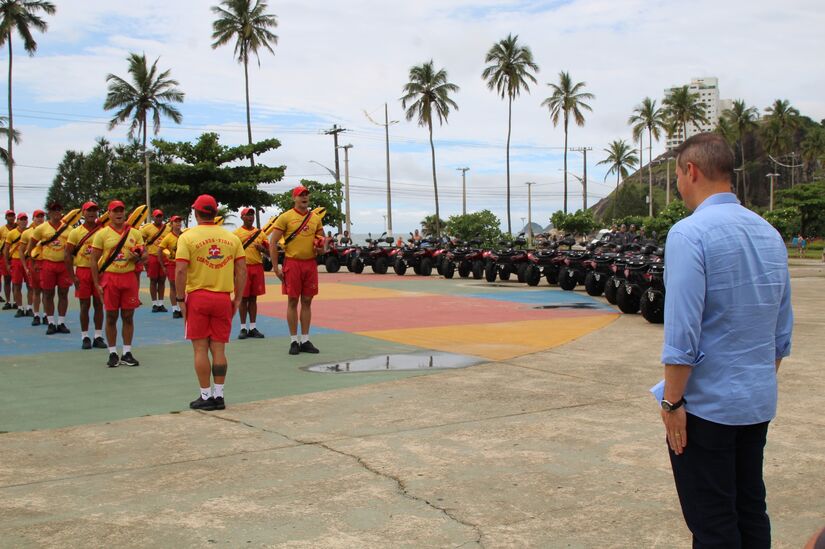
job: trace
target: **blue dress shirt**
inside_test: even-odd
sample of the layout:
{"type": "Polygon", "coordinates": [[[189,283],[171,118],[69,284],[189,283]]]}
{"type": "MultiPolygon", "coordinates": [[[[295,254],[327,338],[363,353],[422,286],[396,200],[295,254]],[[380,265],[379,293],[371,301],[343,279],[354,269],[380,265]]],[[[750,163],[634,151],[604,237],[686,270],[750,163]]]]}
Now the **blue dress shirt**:
{"type": "Polygon", "coordinates": [[[667,237],[665,260],[665,287],[664,342],[661,359],[664,364],[693,366],[684,394],[687,412],[712,422],[729,425],[748,425],[769,421],[775,416],[777,403],[775,360],[790,355],[793,317],[790,300],[790,282],[785,244],[777,231],[759,215],[741,206],[733,193],[719,193],[709,197],[688,217],[674,224],[667,237]]]}

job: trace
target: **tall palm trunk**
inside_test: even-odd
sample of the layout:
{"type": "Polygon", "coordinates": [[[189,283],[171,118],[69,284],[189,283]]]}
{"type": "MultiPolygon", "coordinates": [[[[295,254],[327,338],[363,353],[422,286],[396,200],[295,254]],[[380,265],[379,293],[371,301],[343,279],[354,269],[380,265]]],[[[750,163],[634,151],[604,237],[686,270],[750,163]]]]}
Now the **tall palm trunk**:
{"type": "Polygon", "coordinates": [[[147,125],[146,114],[145,111],[143,115],[142,128],[143,135],[142,137],[145,174],[145,194],[147,210],[151,216],[152,211],[150,193],[150,171],[147,146],[147,125]]]}
{"type": "Polygon", "coordinates": [[[618,201],[619,194],[620,174],[620,169],[618,174],[617,172],[617,182],[616,189],[612,206],[612,216],[614,222],[616,218],[616,204],[618,201]]]}
{"type": "Polygon", "coordinates": [[[743,203],[747,208],[748,202],[748,191],[747,174],[745,169],[745,165],[744,146],[743,137],[740,137],[740,144],[741,168],[741,174],[743,190],[743,203]]]}
{"type": "Polygon", "coordinates": [[[649,216],[653,217],[654,213],[653,200],[653,187],[652,164],[652,128],[648,127],[649,133],[649,163],[648,167],[649,177],[649,216]]]}
{"type": "Polygon", "coordinates": [[[436,231],[436,237],[440,237],[440,216],[438,192],[436,170],[435,152],[434,147],[432,133],[432,122],[428,120],[429,137],[431,148],[432,167],[435,202],[435,213],[436,217],[435,221],[436,231]]]}
{"type": "MultiPolygon", "coordinates": [[[[252,144],[252,118],[250,114],[249,103],[249,58],[244,54],[243,63],[243,72],[244,90],[246,94],[246,134],[247,140],[251,146],[252,144]]],[[[257,207],[255,207],[255,226],[261,229],[261,213],[259,212],[257,207]]],[[[249,152],[249,165],[254,168],[255,166],[255,155],[249,152]]]]}
{"type": "Polygon", "coordinates": [[[512,105],[512,96],[509,96],[508,109],[508,128],[506,148],[506,174],[507,196],[507,212],[508,234],[512,235],[511,220],[511,198],[510,175],[510,149],[512,105]]]}
{"type": "Polygon", "coordinates": [[[8,164],[9,186],[9,205],[10,209],[14,210],[14,187],[13,168],[14,164],[13,153],[13,138],[14,132],[12,106],[12,38],[10,27],[7,38],[9,50],[8,75],[8,118],[9,122],[8,143],[8,164]]]}
{"type": "Polygon", "coordinates": [[[564,123],[564,185],[563,208],[565,215],[568,211],[568,174],[567,161],[568,139],[568,118],[565,110],[564,123]]]}
{"type": "Polygon", "coordinates": [[[639,174],[640,180],[639,178],[640,185],[643,185],[643,135],[644,134],[640,133],[639,140],[640,140],[639,153],[639,174]]]}

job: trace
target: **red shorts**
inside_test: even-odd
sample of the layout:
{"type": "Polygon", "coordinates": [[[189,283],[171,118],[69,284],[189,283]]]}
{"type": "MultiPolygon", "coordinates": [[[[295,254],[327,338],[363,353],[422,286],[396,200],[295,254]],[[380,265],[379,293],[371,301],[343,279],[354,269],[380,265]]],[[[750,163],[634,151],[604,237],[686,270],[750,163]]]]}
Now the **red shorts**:
{"type": "Polygon", "coordinates": [[[156,255],[150,255],[148,259],[147,274],[150,279],[157,279],[164,278],[166,274],[164,267],[161,263],[156,255]]]}
{"type": "Polygon", "coordinates": [[[1,259],[0,260],[0,276],[10,276],[11,273],[6,269],[6,264],[5,260],[1,259]]]}
{"type": "Polygon", "coordinates": [[[192,340],[209,338],[214,341],[227,343],[230,337],[232,322],[232,303],[229,293],[221,293],[204,290],[197,290],[186,295],[186,314],[185,335],[186,339],[192,340]]]}
{"type": "Polygon", "coordinates": [[[18,285],[25,283],[30,287],[29,280],[23,267],[22,261],[18,259],[11,259],[11,275],[13,284],[18,285]]]}
{"type": "Polygon", "coordinates": [[[263,295],[266,293],[265,278],[265,273],[262,264],[257,264],[253,265],[247,265],[247,279],[243,294],[244,298],[263,295]]]}
{"type": "Polygon", "coordinates": [[[121,273],[107,273],[103,273],[102,280],[104,308],[106,311],[127,310],[131,310],[135,309],[140,305],[139,296],[139,288],[137,278],[133,272],[121,273]]]}
{"type": "Polygon", "coordinates": [[[135,268],[134,272],[139,276],[144,270],[144,264],[139,262],[135,264],[135,268]]]}
{"type": "Polygon", "coordinates": [[[28,282],[30,288],[34,290],[41,290],[40,278],[40,274],[42,265],[42,260],[38,260],[28,259],[28,265],[29,271],[31,274],[30,279],[28,282]]]}
{"type": "Polygon", "coordinates": [[[317,264],[315,259],[301,260],[290,258],[285,258],[283,269],[284,279],[282,285],[282,294],[294,298],[302,296],[314,296],[318,294],[318,279],[317,264]]]}
{"type": "Polygon", "coordinates": [[[90,299],[93,295],[96,299],[100,297],[95,287],[94,287],[90,267],[77,267],[75,270],[76,277],[79,279],[75,289],[75,297],[79,299],[90,299]]]}
{"type": "MultiPolygon", "coordinates": [[[[167,262],[165,266],[166,268],[166,276],[170,282],[174,282],[176,278],[175,272],[176,266],[176,262],[167,262]]],[[[174,288],[171,290],[174,291],[174,288]]]]}
{"type": "Polygon", "coordinates": [[[73,282],[66,268],[65,263],[46,260],[42,260],[40,272],[40,288],[49,291],[53,290],[57,287],[62,288],[69,288],[73,282]]]}

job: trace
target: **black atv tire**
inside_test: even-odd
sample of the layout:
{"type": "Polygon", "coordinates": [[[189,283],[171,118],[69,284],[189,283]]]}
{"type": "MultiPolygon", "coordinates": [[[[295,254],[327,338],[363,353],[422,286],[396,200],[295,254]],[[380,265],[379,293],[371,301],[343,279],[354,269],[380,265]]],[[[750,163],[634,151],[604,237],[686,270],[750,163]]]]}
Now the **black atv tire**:
{"type": "Polygon", "coordinates": [[[387,273],[389,265],[387,257],[379,257],[375,259],[372,269],[374,273],[382,275],[387,273]]]}
{"type": "Polygon", "coordinates": [[[485,263],[481,260],[475,260],[472,264],[471,272],[473,279],[479,280],[484,277],[485,269],[485,263]]]}
{"type": "Polygon", "coordinates": [[[587,293],[591,296],[601,296],[604,292],[606,279],[604,274],[599,273],[599,280],[596,279],[596,273],[593,271],[589,271],[585,277],[584,285],[587,293]]]}
{"type": "Polygon", "coordinates": [[[489,262],[486,266],[484,270],[484,274],[486,281],[491,283],[495,282],[498,272],[498,268],[496,262],[489,262]]]}
{"type": "Polygon", "coordinates": [[[661,291],[648,288],[642,295],[640,302],[640,311],[643,317],[649,322],[655,324],[661,324],[664,320],[664,306],[665,296],[661,291]]]}
{"type": "Polygon", "coordinates": [[[352,263],[352,271],[356,274],[362,274],[365,266],[363,260],[359,258],[355,258],[352,263]]]}
{"type": "Polygon", "coordinates": [[[610,275],[608,278],[605,285],[604,294],[608,302],[613,305],[616,305],[617,301],[617,296],[618,292],[622,289],[623,283],[621,281],[617,287],[615,276],[610,275]]]}
{"type": "Polygon", "coordinates": [[[349,272],[354,272],[353,266],[353,262],[356,256],[350,255],[348,257],[347,255],[346,267],[349,272]]]}
{"type": "Polygon", "coordinates": [[[413,265],[413,272],[417,275],[421,275],[420,266],[421,266],[421,262],[419,261],[413,265]]]}
{"type": "Polygon", "coordinates": [[[452,279],[454,276],[456,270],[456,266],[454,262],[447,260],[444,264],[442,271],[442,275],[447,279],[452,279]]]}
{"type": "Polygon", "coordinates": [[[510,265],[505,264],[500,267],[499,272],[499,278],[503,281],[508,281],[510,278],[513,271],[510,265]]]}
{"type": "Polygon", "coordinates": [[[625,283],[619,290],[616,297],[618,307],[624,314],[634,314],[639,313],[641,296],[641,290],[638,285],[625,283]]]}
{"type": "Polygon", "coordinates": [[[337,256],[331,255],[326,258],[324,263],[327,273],[337,273],[340,269],[340,263],[337,256]]]}
{"type": "Polygon", "coordinates": [[[457,270],[460,277],[463,278],[468,278],[470,275],[472,270],[472,266],[469,262],[465,261],[461,261],[458,266],[457,270]]]}
{"type": "Polygon", "coordinates": [[[421,259],[419,270],[419,275],[423,276],[428,277],[432,274],[433,266],[432,259],[428,258],[429,257],[425,257],[421,259]]]}
{"type": "Polygon", "coordinates": [[[554,268],[550,267],[544,267],[544,276],[549,285],[558,285],[558,270],[554,268]]]}
{"type": "Polygon", "coordinates": [[[407,266],[403,259],[397,258],[393,266],[394,271],[397,275],[401,276],[405,275],[406,269],[407,271],[407,266]]]}
{"type": "Polygon", "coordinates": [[[526,281],[525,276],[527,264],[523,263],[518,263],[515,270],[518,282],[523,283],[526,281]]]}
{"type": "Polygon", "coordinates": [[[570,291],[574,290],[577,284],[576,278],[575,274],[570,272],[568,269],[564,268],[560,272],[558,280],[559,287],[566,291],[570,291]]]}
{"type": "Polygon", "coordinates": [[[539,267],[530,263],[525,270],[524,278],[526,283],[530,286],[538,286],[540,282],[541,278],[541,272],[539,267]]]}

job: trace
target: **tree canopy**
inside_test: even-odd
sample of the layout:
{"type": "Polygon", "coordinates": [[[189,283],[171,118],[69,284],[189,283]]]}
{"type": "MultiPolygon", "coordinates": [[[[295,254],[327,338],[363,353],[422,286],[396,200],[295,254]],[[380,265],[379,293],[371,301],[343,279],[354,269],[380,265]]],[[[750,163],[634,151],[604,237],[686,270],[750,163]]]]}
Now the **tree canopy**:
{"type": "Polygon", "coordinates": [[[483,246],[495,246],[501,238],[500,221],[497,216],[487,209],[481,211],[460,215],[456,215],[450,216],[446,223],[446,233],[461,240],[468,241],[474,239],[480,239],[483,246]]]}
{"type": "MultiPolygon", "coordinates": [[[[338,183],[325,184],[312,180],[301,179],[300,183],[310,191],[310,205],[313,210],[321,207],[326,208],[327,212],[323,220],[325,226],[329,226],[336,227],[344,218],[343,213],[338,209],[338,205],[342,199],[343,195],[342,190],[342,185],[338,183]]],[[[288,210],[294,206],[294,201],[291,190],[273,196],[273,205],[278,209],[280,213],[288,210]]]]}

